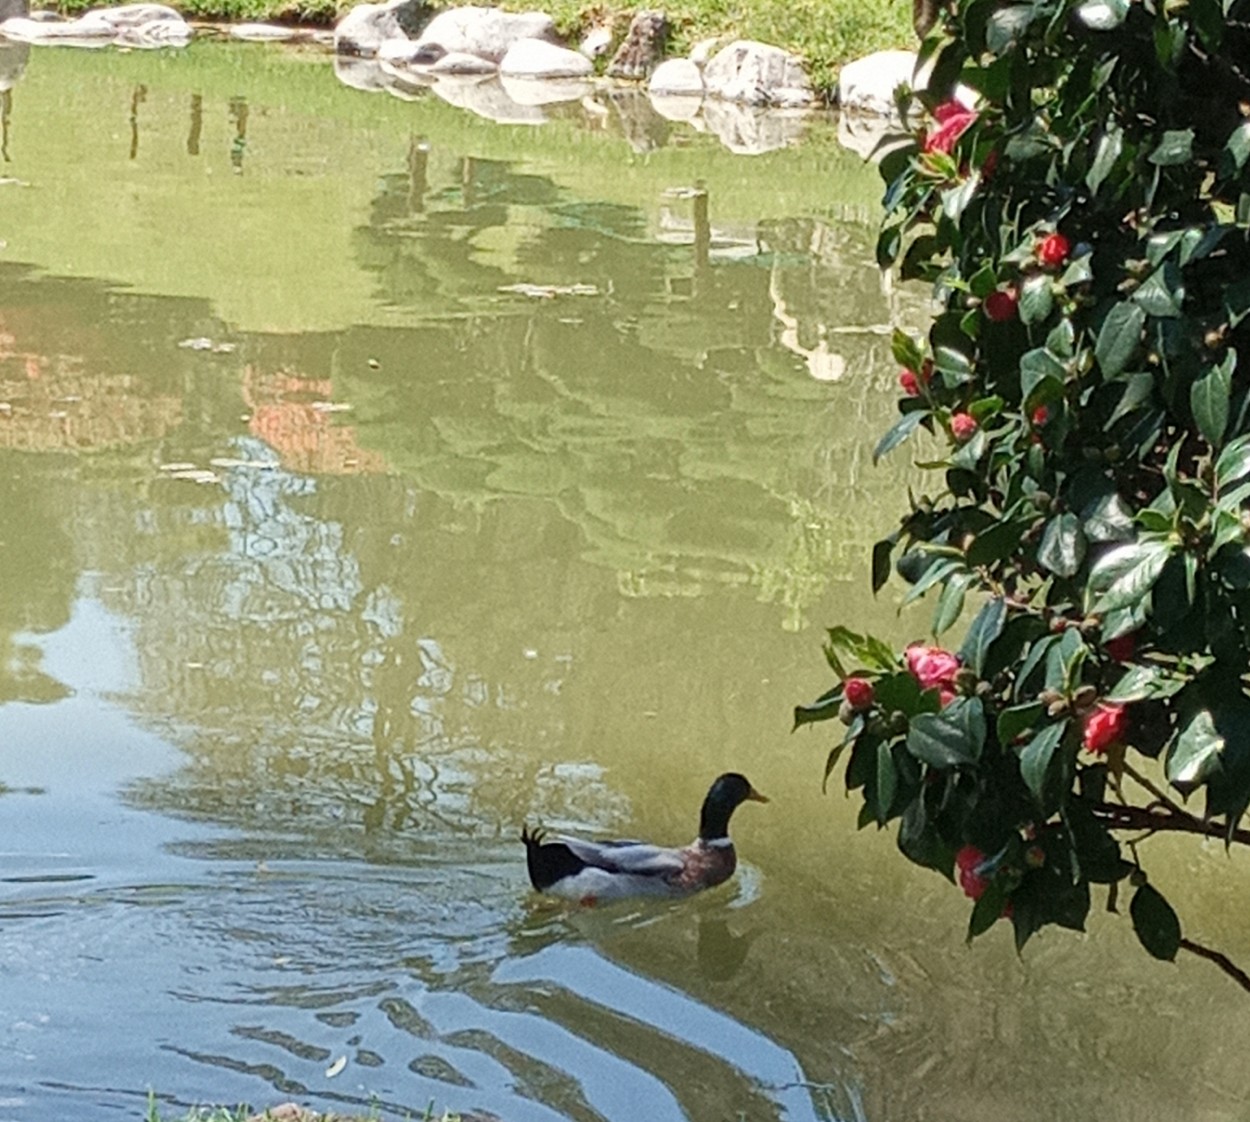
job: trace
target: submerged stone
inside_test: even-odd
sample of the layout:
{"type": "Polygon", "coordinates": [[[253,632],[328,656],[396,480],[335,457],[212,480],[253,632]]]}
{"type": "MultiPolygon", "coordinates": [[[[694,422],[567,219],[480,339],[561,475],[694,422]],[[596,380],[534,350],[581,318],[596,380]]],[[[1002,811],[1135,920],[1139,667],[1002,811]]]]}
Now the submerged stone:
{"type": "Polygon", "coordinates": [[[708,62],[703,75],[708,95],[722,100],[746,105],[795,107],[811,104],[815,99],[807,73],[800,58],[778,47],[750,40],[737,40],[719,51],[708,62]]]}
{"type": "Polygon", "coordinates": [[[522,39],[513,43],[499,63],[499,70],[502,75],[533,79],[580,78],[593,74],[593,65],[590,60],[580,53],[540,39],[522,39]]]}

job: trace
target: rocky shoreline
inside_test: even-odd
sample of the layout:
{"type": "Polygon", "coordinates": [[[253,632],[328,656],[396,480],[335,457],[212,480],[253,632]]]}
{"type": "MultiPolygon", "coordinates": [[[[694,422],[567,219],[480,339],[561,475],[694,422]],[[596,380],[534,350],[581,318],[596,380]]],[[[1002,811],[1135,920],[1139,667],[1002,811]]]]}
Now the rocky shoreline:
{"type": "Polygon", "coordinates": [[[665,55],[670,31],[663,10],[639,10],[619,40],[610,25],[591,23],[575,45],[562,41],[551,16],[542,11],[509,12],[495,7],[461,6],[432,12],[427,0],[393,0],[355,5],[331,30],[248,23],[220,26],[189,23],[178,11],[162,4],[144,2],[96,9],[70,20],[47,11],[28,11],[28,0],[0,0],[0,89],[5,88],[4,59],[17,46],[181,48],[205,33],[258,42],[311,42],[331,52],[336,76],[349,87],[411,99],[429,94],[500,124],[537,124],[546,120],[544,107],[565,102],[583,102],[606,89],[607,97],[644,95],[655,114],[713,134],[734,151],[752,154],[786,146],[800,138],[804,114],[833,103],[841,108],[840,135],[847,146],[871,159],[908,134],[893,105],[899,85],[920,86],[914,51],[880,51],[844,66],[831,97],[814,88],[803,59],[780,47],[747,39],[705,38],[680,58],[665,55]]]}

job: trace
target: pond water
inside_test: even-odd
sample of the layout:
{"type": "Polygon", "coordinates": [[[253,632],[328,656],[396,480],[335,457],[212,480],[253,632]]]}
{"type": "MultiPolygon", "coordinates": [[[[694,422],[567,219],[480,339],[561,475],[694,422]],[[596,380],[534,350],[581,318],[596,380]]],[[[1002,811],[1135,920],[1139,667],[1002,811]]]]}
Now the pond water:
{"type": "MultiPolygon", "coordinates": [[[[888,833],[854,831],[856,804],[820,787],[829,731],[789,733],[790,707],[825,689],[820,627],[839,621],[905,641],[927,622],[867,595],[867,547],[892,524],[913,471],[903,458],[873,469],[869,450],[894,409],[886,324],[924,315],[921,297],[884,288],[872,262],[878,181],[819,119],[804,124],[802,144],[736,157],[717,138],[601,100],[565,108],[542,127],[492,125],[428,96],[409,101],[347,88],[322,55],[199,43],[182,54],[36,51],[3,101],[0,217],[0,1119],[140,1118],[151,1089],[171,1115],[194,1103],[304,1103],[397,1117],[435,1107],[526,1120],[1246,1119],[1250,1077],[1240,1063],[1247,999],[1207,963],[1147,960],[1123,916],[1093,915],[1089,937],[1047,932],[1019,960],[1004,929],[964,947],[967,903],[953,887],[902,862],[888,833]],[[734,819],[743,868],[733,884],[685,903],[567,911],[532,899],[517,838],[522,823],[684,842],[710,777],[732,767],[773,798],[734,819]]],[[[1246,860],[1185,843],[1151,863],[1194,937],[1250,962],[1246,860]]]]}

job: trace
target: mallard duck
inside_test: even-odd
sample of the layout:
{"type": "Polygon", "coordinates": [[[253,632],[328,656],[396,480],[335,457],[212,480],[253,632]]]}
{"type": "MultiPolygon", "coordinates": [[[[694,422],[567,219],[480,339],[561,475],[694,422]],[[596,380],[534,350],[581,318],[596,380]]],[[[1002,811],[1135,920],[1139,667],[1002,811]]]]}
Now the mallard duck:
{"type": "Polygon", "coordinates": [[[521,839],[525,845],[529,878],[537,891],[576,900],[591,906],[601,900],[641,896],[681,897],[725,882],[736,869],[736,854],[728,833],[728,822],[735,809],[745,801],[767,802],[740,773],[724,773],[713,782],[702,805],[698,837],[690,845],[679,848],[666,848],[634,840],[590,841],[561,835],[549,841],[543,831],[523,827],[521,839]]]}

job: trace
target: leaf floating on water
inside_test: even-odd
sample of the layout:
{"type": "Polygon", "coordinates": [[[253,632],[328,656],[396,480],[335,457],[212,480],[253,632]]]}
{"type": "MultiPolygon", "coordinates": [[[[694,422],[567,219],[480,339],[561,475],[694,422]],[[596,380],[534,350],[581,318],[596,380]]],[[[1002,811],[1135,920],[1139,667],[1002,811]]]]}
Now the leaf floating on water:
{"type": "Polygon", "coordinates": [[[29,187],[31,183],[12,177],[0,177],[0,186],[6,186],[29,187]]]}
{"type": "Polygon", "coordinates": [[[171,462],[160,465],[158,470],[168,473],[186,471],[195,469],[197,465],[191,462],[171,462]]]}
{"type": "Polygon", "coordinates": [[[347,1059],[346,1055],[342,1055],[326,1070],[325,1074],[327,1078],[333,1078],[342,1072],[347,1065],[347,1059]]]}
{"type": "Polygon", "coordinates": [[[213,484],[221,482],[219,476],[215,473],[206,469],[191,468],[169,472],[166,478],[190,481],[199,484],[213,484]]]}
{"type": "Polygon", "coordinates": [[[323,401],[311,402],[311,407],[314,411],[326,413],[337,412],[346,412],[351,410],[352,406],[347,403],[323,401]]]}
{"type": "Polygon", "coordinates": [[[217,342],[207,337],[195,337],[182,340],[177,344],[180,349],[184,349],[202,352],[210,352],[216,354],[223,354],[230,353],[236,350],[238,344],[226,342],[217,342]]]}
{"type": "Polygon", "coordinates": [[[278,466],[277,462],[261,460],[249,460],[225,457],[216,457],[209,460],[210,466],[225,469],[231,469],[235,468],[259,470],[275,470],[278,466]]]}
{"type": "Polygon", "coordinates": [[[497,292],[515,294],[538,299],[550,299],[559,296],[598,296],[600,292],[597,286],[588,284],[558,285],[541,285],[529,283],[520,283],[498,287],[497,292]]]}

